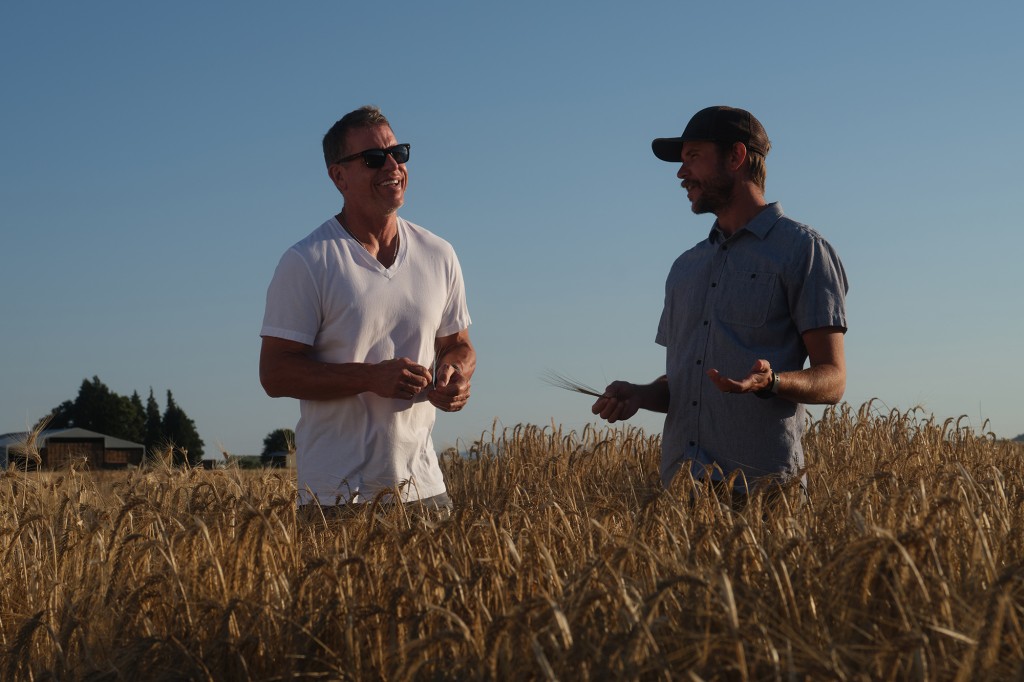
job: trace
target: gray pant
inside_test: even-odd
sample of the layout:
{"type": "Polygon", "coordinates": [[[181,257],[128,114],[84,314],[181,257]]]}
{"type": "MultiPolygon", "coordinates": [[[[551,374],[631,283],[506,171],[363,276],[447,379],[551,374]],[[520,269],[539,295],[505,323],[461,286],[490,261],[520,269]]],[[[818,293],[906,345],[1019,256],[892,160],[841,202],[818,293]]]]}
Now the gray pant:
{"type": "MultiPolygon", "coordinates": [[[[367,508],[377,506],[383,510],[389,509],[396,504],[403,504],[388,500],[377,504],[371,502],[334,505],[322,505],[316,502],[309,503],[297,506],[297,517],[301,520],[313,521],[322,517],[328,520],[336,519],[353,518],[363,514],[367,508]]],[[[447,492],[434,496],[404,503],[405,510],[413,514],[422,514],[436,518],[448,518],[454,506],[447,492]]]]}

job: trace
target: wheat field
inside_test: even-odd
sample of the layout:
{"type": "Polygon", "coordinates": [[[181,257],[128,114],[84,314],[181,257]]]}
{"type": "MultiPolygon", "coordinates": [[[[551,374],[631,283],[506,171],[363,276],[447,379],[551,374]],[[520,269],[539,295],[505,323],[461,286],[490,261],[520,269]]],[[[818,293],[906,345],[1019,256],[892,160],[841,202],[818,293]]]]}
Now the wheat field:
{"type": "Polygon", "coordinates": [[[190,470],[157,465],[115,474],[68,469],[49,473],[6,472],[0,480],[0,679],[11,680],[1024,680],[1024,471],[1021,445],[974,432],[956,420],[937,421],[918,410],[886,412],[871,404],[827,409],[806,435],[808,498],[793,489],[771,507],[756,496],[741,514],[694,490],[688,477],[664,491],[657,483],[659,439],[629,427],[584,429],[581,433],[528,425],[486,432],[464,457],[446,454],[442,463],[456,507],[448,519],[412,514],[408,509],[373,507],[347,519],[296,518],[294,481],[288,471],[190,470]]]}

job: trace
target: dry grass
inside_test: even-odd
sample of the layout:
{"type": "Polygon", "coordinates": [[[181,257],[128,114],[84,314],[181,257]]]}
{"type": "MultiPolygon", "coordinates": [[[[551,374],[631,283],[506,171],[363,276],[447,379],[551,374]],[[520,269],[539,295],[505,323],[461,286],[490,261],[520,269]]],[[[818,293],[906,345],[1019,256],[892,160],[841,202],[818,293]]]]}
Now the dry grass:
{"type": "Polygon", "coordinates": [[[8,473],[0,479],[0,548],[4,569],[0,590],[0,678],[80,680],[488,679],[961,680],[1024,678],[1024,480],[1021,448],[915,412],[879,414],[869,405],[827,411],[806,436],[810,501],[801,505],[795,490],[769,511],[756,500],[742,515],[725,510],[706,495],[691,503],[687,480],[664,492],[657,486],[658,439],[628,428],[567,433],[528,425],[484,435],[467,459],[444,459],[456,511],[448,520],[417,517],[398,507],[333,522],[297,522],[293,504],[295,488],[287,473],[153,469],[103,475],[71,470],[49,474],[8,473]]]}

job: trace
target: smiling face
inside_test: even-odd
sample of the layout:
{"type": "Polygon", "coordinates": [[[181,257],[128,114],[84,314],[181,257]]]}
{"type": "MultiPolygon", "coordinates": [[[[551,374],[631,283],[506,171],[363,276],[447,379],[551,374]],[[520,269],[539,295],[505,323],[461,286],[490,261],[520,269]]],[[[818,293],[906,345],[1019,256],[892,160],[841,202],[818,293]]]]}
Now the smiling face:
{"type": "MultiPolygon", "coordinates": [[[[375,169],[367,167],[361,158],[329,166],[328,172],[335,185],[345,198],[345,207],[351,211],[381,215],[392,215],[403,205],[405,192],[408,182],[406,164],[398,164],[392,156],[388,155],[383,166],[375,169]]],[[[385,149],[398,144],[390,126],[357,127],[347,133],[343,152],[345,156],[371,149],[385,149]]]]}
{"type": "Polygon", "coordinates": [[[703,141],[688,141],[683,144],[681,155],[682,164],[676,176],[682,180],[681,186],[687,191],[687,197],[691,202],[691,209],[696,214],[712,213],[717,214],[731,203],[738,178],[729,172],[718,148],[714,143],[703,141]]]}

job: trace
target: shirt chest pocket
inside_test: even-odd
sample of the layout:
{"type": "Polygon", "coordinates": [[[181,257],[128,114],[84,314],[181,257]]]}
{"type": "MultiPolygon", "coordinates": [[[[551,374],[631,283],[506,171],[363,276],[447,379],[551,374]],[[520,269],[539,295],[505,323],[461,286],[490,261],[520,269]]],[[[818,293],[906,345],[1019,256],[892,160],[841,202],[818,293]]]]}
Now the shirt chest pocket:
{"type": "Polygon", "coordinates": [[[765,324],[771,308],[777,287],[777,275],[773,273],[750,271],[734,271],[723,274],[720,286],[720,298],[717,310],[719,319],[728,324],[750,327],[759,327],[765,324]]]}

